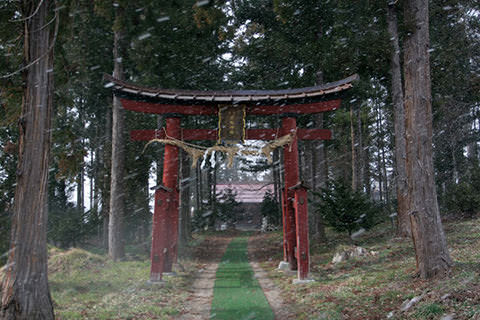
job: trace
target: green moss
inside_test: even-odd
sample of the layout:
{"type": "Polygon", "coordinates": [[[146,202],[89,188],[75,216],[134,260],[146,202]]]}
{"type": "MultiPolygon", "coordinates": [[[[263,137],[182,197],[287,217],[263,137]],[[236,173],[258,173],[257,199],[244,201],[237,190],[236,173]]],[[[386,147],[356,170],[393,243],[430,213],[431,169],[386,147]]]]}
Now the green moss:
{"type": "Polygon", "coordinates": [[[438,315],[440,315],[444,313],[444,308],[440,305],[436,303],[428,303],[430,304],[426,304],[418,306],[417,310],[414,314],[414,316],[418,319],[433,319],[438,315]]]}
{"type": "Polygon", "coordinates": [[[211,318],[216,319],[228,320],[241,319],[274,319],[273,313],[258,282],[254,277],[253,271],[248,262],[247,253],[247,237],[233,239],[228,247],[217,270],[211,313],[211,318]]]}

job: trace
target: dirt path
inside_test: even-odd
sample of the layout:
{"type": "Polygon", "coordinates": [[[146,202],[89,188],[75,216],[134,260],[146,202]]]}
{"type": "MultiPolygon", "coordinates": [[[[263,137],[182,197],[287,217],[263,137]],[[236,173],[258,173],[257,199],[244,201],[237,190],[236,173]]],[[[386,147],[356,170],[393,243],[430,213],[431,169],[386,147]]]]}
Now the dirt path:
{"type": "Polygon", "coordinates": [[[195,256],[199,263],[199,270],[197,271],[196,278],[192,286],[188,300],[187,308],[184,312],[178,319],[181,320],[202,320],[210,318],[210,311],[213,294],[213,289],[215,281],[215,277],[218,265],[232,237],[208,237],[202,244],[200,248],[195,252],[195,256]]]}
{"type": "Polygon", "coordinates": [[[259,236],[254,236],[249,238],[248,252],[250,264],[261,287],[275,315],[275,320],[284,320],[295,319],[295,313],[291,310],[291,306],[288,306],[284,301],[281,295],[281,291],[268,276],[264,269],[261,268],[259,262],[268,260],[268,253],[262,245],[262,241],[259,241],[259,236]]]}
{"type": "MultiPolygon", "coordinates": [[[[213,295],[216,273],[219,263],[228,245],[235,235],[229,235],[224,237],[216,236],[218,237],[208,236],[195,253],[195,257],[198,262],[199,268],[194,282],[191,289],[186,308],[183,313],[176,319],[183,320],[201,320],[210,319],[210,313],[213,295]]],[[[280,291],[273,282],[269,279],[267,273],[260,267],[260,262],[268,260],[268,252],[265,253],[258,236],[253,235],[248,241],[248,255],[250,264],[259,283],[275,315],[275,319],[280,320],[286,320],[295,319],[294,314],[290,306],[285,304],[280,291]]]]}

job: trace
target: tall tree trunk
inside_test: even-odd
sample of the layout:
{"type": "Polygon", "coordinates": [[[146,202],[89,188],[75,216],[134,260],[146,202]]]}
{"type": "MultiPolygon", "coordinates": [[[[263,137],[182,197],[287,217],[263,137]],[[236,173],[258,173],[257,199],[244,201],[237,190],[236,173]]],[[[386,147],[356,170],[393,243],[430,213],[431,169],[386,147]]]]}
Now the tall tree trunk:
{"type": "Polygon", "coordinates": [[[148,239],[149,235],[147,230],[149,228],[145,228],[151,220],[150,210],[149,205],[149,171],[151,163],[150,161],[146,161],[138,164],[140,165],[136,170],[137,174],[136,179],[136,188],[135,186],[130,194],[135,194],[135,208],[134,212],[138,213],[136,217],[137,221],[138,221],[136,233],[137,237],[137,241],[140,243],[145,243],[148,239]]]}
{"type": "Polygon", "coordinates": [[[195,172],[195,198],[196,204],[195,213],[198,213],[199,210],[201,210],[201,171],[200,164],[197,164],[197,166],[195,172]]]}
{"type": "Polygon", "coordinates": [[[181,151],[180,172],[181,172],[180,183],[180,209],[179,232],[179,248],[182,249],[187,243],[190,238],[190,190],[191,180],[190,178],[191,170],[190,162],[187,154],[185,151],[181,151]]]}
{"type": "Polygon", "coordinates": [[[459,177],[458,166],[456,157],[455,152],[455,146],[452,142],[452,144],[450,144],[450,148],[452,159],[452,182],[453,184],[457,184],[459,181],[459,177]]]}
{"type": "MultiPolygon", "coordinates": [[[[123,222],[125,210],[125,197],[124,176],[125,158],[124,135],[124,115],[122,106],[119,98],[115,96],[113,98],[112,123],[112,151],[111,174],[110,204],[109,225],[109,244],[108,253],[111,258],[116,261],[124,257],[123,222]]],[[[113,51],[114,65],[113,76],[118,79],[123,79],[123,68],[122,63],[121,48],[124,35],[122,30],[118,28],[118,21],[121,17],[120,8],[118,8],[114,25],[117,27],[114,31],[114,47],[113,51]]]]}
{"type": "Polygon", "coordinates": [[[380,136],[377,140],[377,173],[379,188],[379,198],[380,202],[383,202],[384,198],[384,192],[383,194],[384,186],[383,174],[382,165],[382,160],[381,153],[383,146],[382,138],[383,139],[382,127],[380,110],[379,106],[377,106],[376,111],[376,126],[378,131],[379,131],[378,135],[380,136]]]}
{"type": "Polygon", "coordinates": [[[213,171],[211,165],[210,166],[212,154],[210,154],[207,158],[206,162],[207,168],[206,175],[207,175],[206,179],[207,189],[208,205],[210,206],[209,210],[211,210],[213,205],[213,193],[212,176],[213,171]]]}
{"type": "Polygon", "coordinates": [[[84,164],[83,159],[80,164],[80,168],[79,172],[77,176],[77,209],[83,212],[84,208],[84,164]]]}
{"type": "Polygon", "coordinates": [[[299,156],[298,156],[299,176],[299,180],[304,181],[308,180],[308,172],[307,163],[304,161],[306,160],[305,147],[304,141],[299,140],[298,143],[298,152],[299,156]]]}
{"type": "Polygon", "coordinates": [[[390,215],[391,212],[390,205],[390,199],[389,184],[387,172],[386,158],[385,145],[383,142],[381,146],[382,166],[382,174],[384,178],[385,202],[386,200],[387,211],[390,215]]]}
{"type": "Polygon", "coordinates": [[[402,237],[411,237],[411,231],[410,220],[407,213],[407,192],[406,169],[406,153],[405,130],[405,115],[403,91],[403,86],[401,76],[400,55],[400,51],[398,31],[398,26],[397,11],[395,3],[388,3],[388,11],[387,15],[388,29],[393,48],[391,56],[390,70],[392,78],[392,88],[391,86],[394,114],[395,150],[395,180],[397,200],[397,219],[398,223],[397,230],[398,235],[402,237]]]}
{"type": "MultiPolygon", "coordinates": [[[[478,143],[477,139],[474,140],[467,144],[467,159],[469,160],[470,164],[470,165],[475,167],[479,165],[479,152],[478,143]]],[[[468,126],[471,126],[472,133],[478,137],[479,130],[478,129],[478,124],[480,119],[478,118],[477,113],[478,115],[478,110],[473,109],[474,115],[472,121],[468,126]]]]}
{"type": "MultiPolygon", "coordinates": [[[[314,141],[305,140],[304,142],[303,140],[304,150],[304,167],[305,167],[303,179],[306,184],[311,188],[313,188],[315,171],[314,172],[314,167],[315,165],[314,160],[315,146],[314,141]]],[[[312,121],[313,119],[314,115],[313,117],[312,115],[312,121]]],[[[311,122],[314,123],[314,121],[311,122]]]]}
{"type": "Polygon", "coordinates": [[[357,189],[362,191],[364,191],[364,186],[365,182],[364,180],[365,160],[363,148],[363,133],[362,116],[360,108],[357,113],[357,128],[356,126],[357,134],[357,189]]]}
{"type": "MultiPolygon", "coordinates": [[[[312,146],[312,182],[311,186],[314,191],[319,192],[326,186],[328,179],[328,171],[326,150],[324,141],[312,141],[311,148],[312,146]]],[[[322,216],[317,211],[313,214],[315,216],[313,228],[316,238],[321,242],[326,242],[325,223],[322,216]]],[[[323,113],[313,115],[315,128],[320,129],[324,128],[323,122],[324,118],[323,113]]],[[[319,70],[316,75],[316,85],[320,85],[323,84],[323,73],[319,70]]]]}
{"type": "Polygon", "coordinates": [[[351,171],[352,177],[351,184],[352,190],[356,191],[358,188],[358,177],[357,158],[357,154],[356,139],[354,121],[354,115],[353,106],[351,103],[349,112],[350,116],[350,125],[351,147],[351,171]]]}
{"type": "Polygon", "coordinates": [[[281,218],[282,213],[281,202],[282,198],[281,194],[282,190],[281,177],[281,168],[280,153],[280,149],[275,149],[273,152],[273,167],[272,165],[273,175],[274,185],[275,201],[277,204],[277,212],[281,218]]]}
{"type": "Polygon", "coordinates": [[[105,135],[105,139],[103,141],[103,165],[104,163],[103,170],[102,199],[101,197],[102,205],[103,229],[103,248],[108,251],[108,228],[109,224],[110,200],[110,187],[111,165],[111,151],[112,143],[111,145],[112,127],[112,113],[111,108],[107,108],[106,113],[105,135]]]}
{"type": "Polygon", "coordinates": [[[102,155],[100,149],[97,144],[94,151],[92,151],[92,154],[94,154],[94,158],[92,155],[92,164],[91,162],[93,172],[92,174],[93,190],[93,194],[92,198],[93,202],[93,206],[92,207],[95,213],[99,216],[99,212],[98,211],[99,207],[100,195],[100,182],[101,180],[99,176],[101,171],[99,167],[103,165],[102,160],[103,162],[102,155]]]}
{"type": "Polygon", "coordinates": [[[92,210],[95,196],[94,185],[94,176],[92,170],[93,172],[94,162],[94,153],[92,148],[90,151],[91,158],[90,159],[91,174],[90,172],[89,177],[90,180],[89,183],[90,201],[89,206],[89,210],[92,210]]]}
{"type": "Polygon", "coordinates": [[[203,201],[204,197],[204,188],[203,179],[204,175],[200,165],[197,166],[198,172],[198,197],[199,209],[202,210],[204,209],[204,205],[203,201]]]}
{"type": "MultiPolygon", "coordinates": [[[[53,44],[56,36],[52,37],[50,28],[46,27],[48,20],[47,16],[52,5],[50,0],[36,1],[23,0],[20,5],[21,16],[29,18],[24,20],[24,63],[28,66],[24,72],[24,89],[21,116],[19,123],[20,136],[17,175],[11,233],[11,243],[7,266],[1,289],[2,295],[0,313],[0,319],[54,319],[53,307],[48,285],[46,233],[47,223],[47,187],[51,134],[51,119],[53,100],[53,44]]],[[[55,32],[59,29],[57,16],[55,32]]]]}
{"type": "Polygon", "coordinates": [[[444,274],[451,268],[452,262],[448,250],[439,211],[435,186],[432,153],[432,120],[431,97],[431,86],[429,60],[429,29],[428,0],[405,0],[404,5],[404,16],[407,28],[406,32],[404,62],[405,96],[406,130],[406,161],[408,192],[408,213],[411,220],[412,236],[416,254],[417,270],[421,278],[425,279],[444,274]]]}
{"type": "Polygon", "coordinates": [[[280,190],[279,182],[279,178],[277,173],[278,169],[278,164],[277,166],[278,158],[278,154],[275,149],[273,152],[272,174],[274,190],[274,198],[277,203],[279,200],[279,188],[280,190]]]}

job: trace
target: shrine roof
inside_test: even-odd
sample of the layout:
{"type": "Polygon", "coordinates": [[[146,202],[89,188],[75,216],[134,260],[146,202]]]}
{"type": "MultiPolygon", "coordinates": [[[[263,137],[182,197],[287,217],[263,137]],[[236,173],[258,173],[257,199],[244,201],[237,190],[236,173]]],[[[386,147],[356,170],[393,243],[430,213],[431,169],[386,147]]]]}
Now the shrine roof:
{"type": "Polygon", "coordinates": [[[353,82],[359,79],[359,76],[356,74],[341,80],[316,86],[291,89],[271,90],[233,90],[211,91],[172,89],[152,88],[139,86],[122,80],[117,79],[105,73],[104,78],[107,83],[106,87],[114,89],[116,95],[125,95],[131,99],[146,100],[156,99],[163,100],[173,100],[187,104],[199,102],[219,102],[223,103],[228,102],[238,103],[245,102],[256,102],[280,100],[289,100],[311,98],[321,98],[327,95],[337,93],[353,87],[353,82]]]}

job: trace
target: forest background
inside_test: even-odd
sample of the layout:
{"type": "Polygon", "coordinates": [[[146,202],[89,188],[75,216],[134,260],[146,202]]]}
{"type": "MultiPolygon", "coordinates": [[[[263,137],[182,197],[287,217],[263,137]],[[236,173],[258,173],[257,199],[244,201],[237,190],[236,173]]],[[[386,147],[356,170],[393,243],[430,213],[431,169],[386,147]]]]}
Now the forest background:
{"type": "MultiPolygon", "coordinates": [[[[58,22],[53,60],[54,88],[51,153],[48,177],[48,242],[63,247],[75,246],[95,238],[107,249],[110,211],[112,163],[117,164],[115,151],[112,147],[112,93],[102,74],[120,70],[123,78],[135,83],[154,87],[204,90],[211,89],[277,89],[303,87],[338,80],[356,73],[361,77],[338,110],[323,116],[303,116],[298,121],[302,127],[324,127],[334,131],[334,139],[322,143],[306,142],[300,144],[301,176],[317,189],[324,186],[328,180],[341,180],[382,204],[384,217],[396,216],[400,178],[397,163],[392,75],[395,67],[391,57],[396,53],[402,58],[403,41],[411,26],[404,20],[402,4],[383,1],[300,1],[291,0],[222,1],[91,1],[71,0],[57,2],[49,17],[49,28],[58,22]],[[395,49],[391,27],[398,24],[399,50],[395,49]]],[[[480,206],[479,144],[480,140],[480,43],[478,3],[474,0],[454,1],[430,1],[430,60],[432,87],[434,166],[438,200],[443,217],[475,214],[480,206]]],[[[22,27],[16,1],[7,0],[0,3],[0,215],[0,254],[8,252],[17,170],[19,128],[24,79],[19,71],[23,64],[22,27]]],[[[125,162],[119,173],[123,184],[119,192],[126,206],[119,209],[123,221],[121,243],[148,243],[150,237],[149,178],[153,168],[160,168],[154,173],[161,177],[162,148],[149,148],[142,154],[143,144],[129,141],[128,131],[132,129],[149,129],[163,126],[161,117],[124,112],[125,126],[119,133],[123,138],[125,162]]],[[[190,170],[188,159],[182,155],[182,241],[187,241],[194,227],[188,218],[192,205],[198,217],[213,209],[216,202],[214,181],[223,179],[217,174],[218,166],[190,170]]],[[[272,169],[277,199],[281,182],[281,155],[277,153],[274,165],[239,165],[250,170],[272,169]]],[[[218,120],[199,116],[186,118],[183,122],[184,127],[215,128],[218,120]]],[[[248,117],[248,127],[277,127],[279,118],[260,119],[248,117]]],[[[315,239],[322,241],[323,220],[312,214],[310,230],[315,239]]],[[[5,254],[0,257],[2,264],[8,258],[5,254]]]]}

